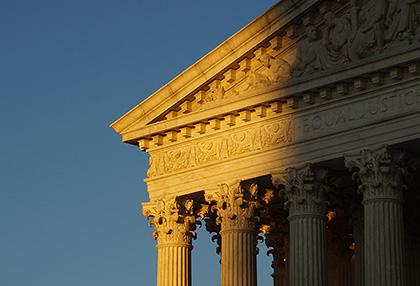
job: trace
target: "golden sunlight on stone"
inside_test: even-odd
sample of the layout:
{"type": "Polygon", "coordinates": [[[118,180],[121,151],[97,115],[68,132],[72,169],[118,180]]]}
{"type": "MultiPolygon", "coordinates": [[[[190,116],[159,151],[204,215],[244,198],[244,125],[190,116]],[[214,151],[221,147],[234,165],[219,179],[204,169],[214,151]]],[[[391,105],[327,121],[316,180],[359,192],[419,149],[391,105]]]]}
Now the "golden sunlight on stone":
{"type": "Polygon", "coordinates": [[[420,214],[419,210],[420,104],[420,1],[390,0],[343,1],[335,0],[282,0],[111,125],[125,143],[136,145],[150,157],[146,181],[150,200],[141,206],[153,229],[157,243],[157,286],[191,286],[191,255],[197,227],[203,224],[212,235],[221,263],[220,286],[257,286],[257,243],[265,243],[272,261],[273,286],[420,286],[420,214]]]}

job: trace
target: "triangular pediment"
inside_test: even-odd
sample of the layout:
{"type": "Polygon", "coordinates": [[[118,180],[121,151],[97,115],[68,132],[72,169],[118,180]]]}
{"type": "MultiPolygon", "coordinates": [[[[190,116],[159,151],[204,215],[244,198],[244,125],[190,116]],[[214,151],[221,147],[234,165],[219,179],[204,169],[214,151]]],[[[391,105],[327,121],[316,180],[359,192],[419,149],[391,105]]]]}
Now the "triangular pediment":
{"type": "Polygon", "coordinates": [[[123,142],[136,143],[138,139],[154,135],[164,131],[186,126],[231,112],[253,107],[256,103],[263,104],[280,98],[286,100],[296,94],[305,92],[307,82],[313,81],[312,89],[316,84],[317,78],[329,76],[400,52],[413,50],[420,45],[420,1],[393,1],[389,0],[345,1],[332,0],[328,1],[301,1],[283,0],[241,30],[111,125],[123,138],[123,142]]]}

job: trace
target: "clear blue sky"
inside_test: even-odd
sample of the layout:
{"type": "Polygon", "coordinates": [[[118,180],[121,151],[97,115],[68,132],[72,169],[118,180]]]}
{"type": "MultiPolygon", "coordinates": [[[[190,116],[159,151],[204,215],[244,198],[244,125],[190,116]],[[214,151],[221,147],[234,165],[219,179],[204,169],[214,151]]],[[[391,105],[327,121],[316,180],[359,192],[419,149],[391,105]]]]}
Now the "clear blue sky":
{"type": "MultiPolygon", "coordinates": [[[[151,286],[155,284],[155,243],[139,208],[140,202],[147,200],[146,187],[142,180],[147,167],[147,156],[133,147],[121,143],[119,136],[108,127],[110,123],[275,3],[275,0],[152,1],[132,0],[119,1],[101,0],[0,0],[0,117],[1,121],[0,160],[0,286],[151,286]]],[[[196,286],[219,286],[219,265],[214,246],[205,232],[200,230],[193,254],[193,279],[196,286]]],[[[261,268],[259,274],[260,285],[271,285],[269,261],[262,252],[258,257],[261,268]]]]}

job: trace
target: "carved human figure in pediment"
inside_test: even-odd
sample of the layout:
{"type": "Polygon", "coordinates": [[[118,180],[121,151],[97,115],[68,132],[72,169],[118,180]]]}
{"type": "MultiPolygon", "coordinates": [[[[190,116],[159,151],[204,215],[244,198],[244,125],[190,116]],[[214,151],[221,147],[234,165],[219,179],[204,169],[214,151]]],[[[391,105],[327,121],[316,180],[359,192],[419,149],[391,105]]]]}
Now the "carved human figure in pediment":
{"type": "Polygon", "coordinates": [[[280,58],[275,58],[273,57],[269,54],[264,54],[260,57],[259,61],[266,67],[266,76],[269,82],[272,83],[276,83],[290,79],[290,70],[291,68],[288,62],[280,58]]]}
{"type": "Polygon", "coordinates": [[[298,77],[312,74],[315,72],[325,70],[334,65],[330,57],[327,47],[323,41],[318,28],[313,25],[308,25],[305,30],[305,34],[306,38],[299,43],[297,52],[296,61],[293,67],[292,72],[293,76],[298,77]]]}
{"type": "Polygon", "coordinates": [[[280,82],[285,81],[291,78],[291,68],[290,64],[286,61],[278,57],[276,58],[267,53],[265,53],[258,58],[258,60],[263,66],[260,70],[256,71],[250,71],[243,85],[238,90],[238,92],[254,89],[263,88],[280,82]]]}
{"type": "Polygon", "coordinates": [[[326,27],[324,31],[323,38],[323,43],[327,48],[332,62],[339,64],[348,62],[348,52],[349,44],[351,36],[351,20],[348,16],[338,17],[333,11],[328,11],[324,16],[326,27]]]}
{"type": "MultiPolygon", "coordinates": [[[[349,55],[351,60],[357,60],[371,55],[377,50],[383,50],[385,43],[384,22],[385,24],[385,12],[387,0],[371,0],[365,2],[359,9],[358,13],[354,15],[352,21],[357,23],[357,29],[354,33],[354,38],[352,39],[352,43],[349,49],[349,55]]],[[[356,4],[355,0],[354,4],[356,4]]]]}
{"type": "Polygon", "coordinates": [[[388,29],[386,40],[391,41],[395,39],[400,40],[404,40],[406,39],[411,40],[415,35],[416,31],[420,25],[420,0],[390,0],[386,18],[385,24],[388,29]]]}
{"type": "Polygon", "coordinates": [[[356,1],[352,2],[358,13],[353,14],[352,22],[357,24],[352,26],[358,28],[353,32],[355,36],[351,40],[352,43],[349,50],[349,55],[351,60],[356,60],[367,57],[379,51],[383,51],[386,47],[397,41],[402,41],[407,40],[410,42],[417,38],[416,31],[420,25],[420,0],[368,0],[358,7],[356,1]]]}
{"type": "Polygon", "coordinates": [[[225,90],[220,81],[217,80],[213,82],[213,83],[208,91],[204,93],[199,101],[200,104],[205,104],[223,99],[225,94],[225,90]]]}

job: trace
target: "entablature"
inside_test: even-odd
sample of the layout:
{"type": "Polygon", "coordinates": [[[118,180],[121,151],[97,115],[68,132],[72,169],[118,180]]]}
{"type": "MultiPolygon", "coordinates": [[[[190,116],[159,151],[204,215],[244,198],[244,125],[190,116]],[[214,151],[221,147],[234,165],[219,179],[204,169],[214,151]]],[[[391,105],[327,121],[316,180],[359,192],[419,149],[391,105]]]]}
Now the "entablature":
{"type": "Polygon", "coordinates": [[[288,88],[273,87],[260,89],[252,92],[252,95],[237,99],[226,100],[223,105],[216,105],[211,108],[192,113],[185,116],[154,123],[143,129],[134,132],[129,135],[139,138],[138,143],[142,150],[152,150],[172,145],[177,142],[182,142],[189,139],[200,138],[207,134],[212,134],[236,127],[267,119],[288,116],[295,113],[305,112],[312,109],[318,109],[330,104],[371,92],[416,78],[420,73],[420,63],[418,55],[419,51],[415,50],[404,54],[382,59],[373,64],[356,66],[352,71],[353,77],[349,76],[349,70],[338,72],[333,76],[314,79],[288,88]]]}

